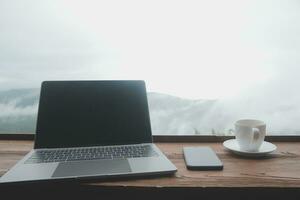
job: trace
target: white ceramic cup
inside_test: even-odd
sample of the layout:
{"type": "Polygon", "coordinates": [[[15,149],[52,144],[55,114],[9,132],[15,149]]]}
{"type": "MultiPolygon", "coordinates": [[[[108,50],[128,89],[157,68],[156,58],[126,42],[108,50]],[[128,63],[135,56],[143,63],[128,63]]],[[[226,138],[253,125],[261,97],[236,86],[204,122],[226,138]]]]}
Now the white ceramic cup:
{"type": "Polygon", "coordinates": [[[252,119],[241,119],[243,120],[238,120],[235,124],[235,135],[237,142],[240,147],[241,151],[249,151],[253,152],[258,151],[260,147],[264,140],[266,133],[266,125],[263,121],[252,119]]]}

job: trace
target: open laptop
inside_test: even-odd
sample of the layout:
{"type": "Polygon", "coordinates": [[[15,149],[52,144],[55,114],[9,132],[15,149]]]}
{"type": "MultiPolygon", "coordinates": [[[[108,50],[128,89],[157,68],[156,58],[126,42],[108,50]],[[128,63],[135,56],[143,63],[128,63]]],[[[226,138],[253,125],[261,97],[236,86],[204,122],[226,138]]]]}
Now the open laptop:
{"type": "Polygon", "coordinates": [[[148,106],[146,90],[144,81],[46,81],[42,83],[38,114],[34,149],[32,150],[0,179],[0,183],[32,181],[51,180],[106,178],[124,176],[138,176],[164,174],[173,174],[177,169],[152,142],[152,138],[148,106]]]}

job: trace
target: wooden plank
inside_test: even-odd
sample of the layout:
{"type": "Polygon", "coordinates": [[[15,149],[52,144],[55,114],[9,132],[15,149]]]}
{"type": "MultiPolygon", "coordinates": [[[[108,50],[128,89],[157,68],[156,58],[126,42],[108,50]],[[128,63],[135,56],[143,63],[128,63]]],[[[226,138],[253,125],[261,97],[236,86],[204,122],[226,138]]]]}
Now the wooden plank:
{"type": "MultiPolygon", "coordinates": [[[[119,186],[134,187],[148,187],[157,188],[164,187],[168,188],[173,187],[199,187],[203,188],[208,187],[264,187],[287,188],[300,188],[300,142],[291,143],[285,142],[276,142],[278,150],[266,158],[257,159],[243,158],[232,154],[224,149],[221,143],[157,143],[158,146],[177,167],[178,171],[174,176],[168,177],[164,177],[143,179],[119,180],[91,183],[88,185],[98,186],[121,187],[119,186]],[[213,148],[224,164],[224,171],[190,171],[186,169],[181,149],[185,146],[209,146],[213,148]]],[[[2,140],[0,143],[0,175],[4,174],[12,166],[28,152],[33,148],[32,141],[22,141],[2,140]]]]}
{"type": "MultiPolygon", "coordinates": [[[[154,142],[177,143],[182,142],[180,143],[193,142],[222,142],[226,140],[234,138],[234,136],[214,135],[155,135],[154,134],[153,139],[154,142]]],[[[267,135],[266,137],[266,141],[275,142],[300,142],[300,135],[287,135],[283,132],[282,135],[267,135]]],[[[31,133],[4,134],[0,134],[0,140],[34,140],[35,134],[31,133]]]]}

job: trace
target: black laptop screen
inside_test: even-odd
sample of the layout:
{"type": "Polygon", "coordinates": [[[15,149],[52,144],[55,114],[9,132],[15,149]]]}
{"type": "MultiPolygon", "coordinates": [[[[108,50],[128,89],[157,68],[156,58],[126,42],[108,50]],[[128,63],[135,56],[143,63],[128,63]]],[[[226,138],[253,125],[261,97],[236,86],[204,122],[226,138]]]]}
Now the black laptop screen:
{"type": "Polygon", "coordinates": [[[131,144],[151,142],[152,138],[145,85],[143,81],[47,81],[42,84],[38,115],[35,144],[35,148],[50,148],[73,147],[85,146],[108,145],[131,144]]]}

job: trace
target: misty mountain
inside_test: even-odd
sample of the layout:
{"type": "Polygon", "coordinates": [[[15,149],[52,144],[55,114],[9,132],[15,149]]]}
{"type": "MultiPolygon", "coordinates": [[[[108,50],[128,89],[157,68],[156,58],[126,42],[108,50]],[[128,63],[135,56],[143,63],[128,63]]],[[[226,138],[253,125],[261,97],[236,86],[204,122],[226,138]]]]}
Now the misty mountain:
{"type": "Polygon", "coordinates": [[[16,103],[16,107],[25,107],[33,105],[37,103],[38,103],[39,97],[39,89],[14,89],[6,91],[1,91],[0,94],[0,103],[3,104],[8,104],[14,102],[16,103]]]}
{"type": "Polygon", "coordinates": [[[201,121],[205,121],[206,114],[210,112],[214,107],[217,102],[216,100],[190,100],[172,96],[164,94],[154,93],[148,93],[148,100],[150,112],[152,128],[153,134],[211,134],[213,127],[209,126],[212,124],[202,124],[201,121]]]}
{"type": "MultiPolygon", "coordinates": [[[[198,134],[205,135],[209,134],[220,135],[230,135],[235,121],[242,118],[255,118],[259,117],[267,122],[268,128],[268,132],[272,134],[280,134],[284,133],[291,134],[299,134],[300,127],[298,125],[290,126],[291,119],[297,119],[299,113],[293,109],[289,109],[281,105],[269,105],[269,108],[264,104],[260,104],[261,108],[257,106],[257,97],[256,101],[247,98],[238,100],[195,100],[185,99],[165,94],[150,92],[148,95],[148,101],[150,112],[152,130],[153,134],[175,134],[179,135],[186,134],[198,134]],[[260,113],[256,112],[258,109],[260,113]],[[279,116],[286,116],[285,118],[279,116]]],[[[13,89],[15,90],[0,91],[0,133],[34,133],[35,131],[37,108],[38,110],[39,89],[13,89]]]]}
{"type": "Polygon", "coordinates": [[[39,96],[39,89],[13,89],[15,90],[1,91],[0,94],[0,133],[33,133],[35,129],[36,120],[36,116],[38,104],[39,96]]]}
{"type": "MultiPolygon", "coordinates": [[[[148,93],[148,100],[150,111],[153,133],[160,134],[191,134],[195,133],[197,127],[193,127],[190,123],[182,123],[182,121],[188,121],[192,122],[191,118],[195,117],[195,118],[199,119],[213,107],[215,101],[201,100],[188,100],[164,94],[156,93],[148,93]],[[201,117],[198,113],[204,113],[201,117]]],[[[30,133],[35,132],[36,117],[39,97],[39,89],[13,89],[15,90],[0,91],[0,107],[1,111],[0,116],[0,133],[30,133]]]]}

